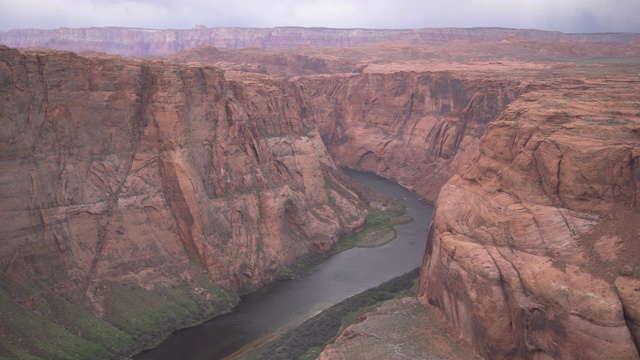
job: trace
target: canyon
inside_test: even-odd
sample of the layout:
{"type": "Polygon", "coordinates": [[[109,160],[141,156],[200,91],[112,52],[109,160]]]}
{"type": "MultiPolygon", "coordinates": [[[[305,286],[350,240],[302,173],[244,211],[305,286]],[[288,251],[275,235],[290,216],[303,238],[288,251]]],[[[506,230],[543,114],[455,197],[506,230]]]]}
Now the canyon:
{"type": "Polygon", "coordinates": [[[638,357],[637,308],[640,295],[638,284],[638,215],[636,206],[639,195],[638,87],[637,68],[629,73],[584,67],[585,72],[571,76],[563,71],[560,78],[547,78],[544,85],[519,97],[488,126],[483,134],[477,156],[472,164],[452,177],[440,191],[424,261],[419,300],[437,306],[484,358],[586,358],[631,359],[638,357]]]}
{"type": "Polygon", "coordinates": [[[321,133],[334,159],[350,166],[367,169],[395,179],[426,199],[438,198],[420,279],[419,301],[438,308],[483,358],[571,359],[582,358],[634,359],[638,357],[638,306],[640,299],[638,269],[640,224],[637,209],[640,185],[639,88],[638,67],[610,68],[600,65],[569,67],[502,62],[444,67],[442,73],[429,66],[410,68],[417,73],[406,73],[401,66],[368,67],[363,75],[313,76],[299,80],[309,88],[322,120],[321,133]]]}
{"type": "Polygon", "coordinates": [[[53,51],[23,52],[3,47],[0,58],[2,137],[1,149],[3,241],[0,250],[3,306],[3,336],[3,356],[13,357],[25,351],[50,357],[44,339],[26,338],[23,332],[39,332],[31,326],[43,326],[42,336],[52,338],[61,354],[86,344],[97,358],[115,337],[133,349],[145,346],[141,333],[161,333],[206,314],[217,314],[237,302],[236,294],[274,279],[280,270],[308,251],[327,251],[341,235],[362,228],[366,211],[358,196],[341,184],[341,175],[327,154],[299,86],[261,75],[224,73],[214,68],[191,67],[159,62],[87,58],[53,51]],[[11,313],[26,310],[38,315],[27,324],[13,321],[11,313]]]}
{"type": "MultiPolygon", "coordinates": [[[[233,305],[236,292],[275,278],[279,270],[306,252],[330,250],[341,234],[355,232],[364,225],[365,203],[344,184],[334,163],[371,171],[396,181],[436,205],[419,282],[418,302],[437,311],[482,358],[564,359],[583,358],[637,359],[640,346],[640,215],[637,206],[640,195],[640,51],[637,34],[577,35],[530,31],[442,29],[430,33],[389,31],[397,36],[375,45],[373,30],[350,43],[329,30],[270,29],[284,37],[247,45],[241,36],[227,49],[165,42],[161,50],[121,50],[132,46],[128,39],[120,50],[87,38],[97,28],[66,42],[36,43],[46,31],[11,31],[13,46],[49,46],[88,52],[78,55],[58,51],[2,49],[0,76],[2,104],[2,185],[3,241],[1,250],[3,300],[46,320],[67,325],[71,337],[88,329],[66,319],[50,305],[74,307],[110,325],[109,336],[125,337],[140,331],[140,325],[122,323],[122,286],[175,302],[159,304],[157,317],[177,303],[184,309],[211,314],[233,305]],[[366,46],[342,48],[230,49],[249,46],[261,48],[291,47],[287,41],[300,45],[366,46]],[[163,57],[128,59],[95,51],[140,55],[159,54],[163,57]],[[423,47],[416,39],[427,42],[448,41],[423,47]]],[[[10,343],[3,340],[4,351],[23,351],[18,334],[10,343]]],[[[188,315],[172,310],[174,321],[165,327],[181,326],[188,315]]],[[[349,336],[343,336],[338,357],[349,353],[349,336]]],[[[214,29],[184,30],[205,33],[200,39],[211,39],[214,29]]],[[[105,29],[137,35],[140,29],[105,29]]],[[[329,347],[322,359],[330,359],[335,348],[329,347]]]]}

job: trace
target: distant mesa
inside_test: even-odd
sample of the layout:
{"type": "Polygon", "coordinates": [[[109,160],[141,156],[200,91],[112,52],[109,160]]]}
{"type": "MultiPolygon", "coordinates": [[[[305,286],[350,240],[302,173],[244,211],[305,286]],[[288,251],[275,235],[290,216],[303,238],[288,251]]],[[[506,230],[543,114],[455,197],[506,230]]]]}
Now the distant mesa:
{"type": "Polygon", "coordinates": [[[228,28],[222,27],[208,28],[203,25],[197,25],[192,29],[178,29],[156,30],[114,27],[99,27],[73,29],[65,28],[51,30],[33,29],[18,29],[0,33],[0,44],[18,48],[35,47],[45,47],[76,52],[93,51],[129,56],[149,56],[166,55],[204,45],[233,49],[248,48],[276,49],[293,48],[309,45],[314,46],[348,47],[365,45],[387,41],[399,41],[415,45],[420,45],[457,40],[482,41],[498,41],[516,38],[531,40],[610,44],[619,44],[640,42],[640,33],[567,34],[560,32],[536,30],[496,28],[433,28],[411,29],[342,29],[320,28],[282,27],[260,29],[256,28],[228,28]]]}

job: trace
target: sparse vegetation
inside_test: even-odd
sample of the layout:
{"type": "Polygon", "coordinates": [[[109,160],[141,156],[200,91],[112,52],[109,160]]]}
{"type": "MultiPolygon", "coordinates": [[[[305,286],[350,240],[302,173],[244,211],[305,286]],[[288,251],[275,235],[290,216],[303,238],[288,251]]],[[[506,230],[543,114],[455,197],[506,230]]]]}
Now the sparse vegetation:
{"type": "Polygon", "coordinates": [[[382,209],[375,207],[370,207],[366,222],[365,228],[360,232],[353,235],[342,238],[334,250],[336,254],[354,247],[366,247],[372,237],[385,231],[393,231],[395,234],[394,226],[412,221],[414,219],[404,216],[406,209],[399,203],[394,201],[392,205],[382,209]]]}
{"type": "Polygon", "coordinates": [[[355,195],[366,204],[368,213],[364,228],[355,234],[343,235],[331,251],[324,253],[311,252],[301,256],[291,266],[281,269],[278,278],[282,280],[291,279],[303,276],[324,261],[336,254],[355,247],[372,247],[381,246],[395,239],[396,234],[394,226],[412,221],[413,219],[404,215],[407,211],[399,201],[369,190],[355,180],[332,168],[326,166],[323,172],[327,186],[337,192],[344,198],[355,199],[355,195]]]}
{"type": "Polygon", "coordinates": [[[12,300],[4,290],[0,289],[0,336],[0,359],[101,359],[120,358],[155,344],[176,328],[192,325],[228,310],[237,302],[236,296],[225,292],[214,285],[207,286],[207,290],[199,285],[186,282],[174,286],[158,288],[151,292],[133,285],[105,281],[98,290],[105,299],[105,314],[101,319],[83,307],[49,289],[46,284],[42,284],[31,305],[24,306],[12,300]]]}
{"type": "Polygon", "coordinates": [[[11,300],[4,291],[0,290],[0,318],[4,319],[0,325],[0,358],[17,359],[100,359],[109,358],[112,353],[132,345],[133,341],[127,334],[93,316],[78,306],[70,303],[54,294],[45,294],[46,301],[50,301],[52,313],[39,315],[11,300]]]}
{"type": "Polygon", "coordinates": [[[102,290],[104,294],[107,311],[106,319],[115,326],[131,335],[139,346],[148,347],[157,343],[177,328],[193,325],[201,321],[230,310],[237,300],[235,296],[224,292],[220,289],[214,292],[218,294],[214,300],[206,300],[207,291],[188,282],[184,282],[175,286],[159,288],[154,291],[148,291],[140,287],[118,283],[105,283],[102,290]]]}
{"type": "Polygon", "coordinates": [[[355,247],[370,247],[381,246],[393,240],[396,234],[394,226],[412,221],[410,217],[404,216],[406,210],[399,202],[389,199],[384,205],[378,204],[370,205],[368,209],[369,212],[366,218],[365,228],[356,234],[343,236],[331,251],[324,253],[311,252],[300,257],[290,266],[281,270],[279,277],[281,279],[290,279],[303,276],[324,261],[336,254],[355,247]]]}

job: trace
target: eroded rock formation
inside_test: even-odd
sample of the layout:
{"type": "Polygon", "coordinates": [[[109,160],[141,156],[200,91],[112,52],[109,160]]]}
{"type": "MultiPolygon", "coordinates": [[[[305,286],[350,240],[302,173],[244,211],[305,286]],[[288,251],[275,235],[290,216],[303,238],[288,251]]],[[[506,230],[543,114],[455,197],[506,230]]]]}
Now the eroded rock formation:
{"type": "MultiPolygon", "coordinates": [[[[484,358],[570,359],[579,358],[637,359],[640,346],[639,191],[640,124],[638,67],[515,62],[537,58],[637,55],[637,46],[574,48],[512,40],[498,44],[457,43],[429,50],[394,44],[364,49],[341,60],[337,49],[301,50],[291,54],[242,55],[204,47],[177,60],[214,62],[228,69],[302,76],[290,82],[257,74],[224,73],[211,67],[44,52],[19,53],[2,47],[0,74],[1,149],[3,237],[0,250],[3,290],[0,296],[42,313],[52,298],[46,288],[110,320],[120,313],[111,304],[117,297],[110,284],[133,284],[154,291],[188,281],[188,292],[212,301],[223,297],[201,279],[203,274],[221,287],[232,290],[273,278],[280,267],[306,251],[327,249],[341,231],[350,231],[362,224],[357,197],[341,186],[320,136],[337,163],[373,171],[398,181],[437,205],[420,282],[419,300],[436,306],[484,358]],[[473,63],[465,55],[470,47],[483,54],[473,63]],[[383,61],[380,54],[393,54],[394,61],[383,61]],[[433,56],[450,62],[425,61],[433,56]]],[[[222,46],[286,47],[290,43],[345,45],[363,44],[374,38],[375,31],[345,40],[331,31],[308,32],[304,29],[272,29],[268,42],[257,29],[221,31],[199,28],[191,32],[120,29],[56,30],[68,40],[48,40],[46,30],[2,33],[21,41],[17,46],[45,45],[77,50],[106,30],[119,34],[119,48],[101,41],[93,50],[126,53],[169,53],[203,43],[201,38],[223,36],[222,46]],[[169,34],[180,41],[154,41],[169,34]]],[[[487,29],[474,33],[445,28],[432,36],[411,30],[402,41],[439,41],[484,33],[484,40],[505,36],[501,29],[487,29]]],[[[636,35],[579,35],[572,41],[634,41],[636,35]]],[[[562,38],[563,34],[542,32],[546,41],[562,38]]],[[[43,314],[60,323],[55,314],[43,314]]]]}
{"type": "Polygon", "coordinates": [[[469,167],[448,181],[439,194],[421,276],[419,299],[438,307],[484,358],[571,359],[638,359],[638,304],[640,297],[637,274],[639,257],[637,204],[640,197],[640,113],[638,109],[640,83],[633,68],[612,70],[613,74],[596,66],[581,70],[581,74],[562,73],[563,79],[547,78],[545,85],[518,98],[487,127],[477,156],[469,167]]]}
{"type": "Polygon", "coordinates": [[[42,293],[51,292],[109,321],[118,305],[109,291],[109,284],[124,284],[154,292],[191,282],[190,292],[211,302],[220,297],[214,286],[233,292],[273,279],[281,268],[306,252],[328,250],[343,232],[349,233],[363,225],[365,213],[357,196],[340,183],[339,175],[321,140],[313,117],[299,87],[283,80],[260,75],[224,73],[212,67],[181,66],[169,63],[80,57],[75,54],[45,51],[23,53],[0,46],[0,152],[2,235],[0,246],[0,277],[6,297],[38,312],[46,312],[42,293]]]}
{"type": "Polygon", "coordinates": [[[426,199],[435,200],[442,185],[461,167],[469,164],[487,123],[491,121],[525,90],[519,81],[470,77],[460,72],[429,71],[426,66],[417,72],[398,69],[381,69],[371,66],[362,74],[327,75],[307,76],[293,80],[303,85],[314,106],[323,140],[335,161],[351,167],[365,169],[395,180],[426,199]]]}

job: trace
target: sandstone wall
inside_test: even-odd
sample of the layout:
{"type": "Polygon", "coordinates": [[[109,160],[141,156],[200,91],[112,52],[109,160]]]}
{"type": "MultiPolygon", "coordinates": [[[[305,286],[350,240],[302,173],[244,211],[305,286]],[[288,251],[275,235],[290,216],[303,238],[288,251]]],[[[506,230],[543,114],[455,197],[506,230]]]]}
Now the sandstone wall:
{"type": "Polygon", "coordinates": [[[0,248],[0,278],[5,292],[15,301],[28,307],[45,283],[59,295],[83,306],[99,316],[109,316],[101,284],[108,282],[125,283],[152,291],[204,275],[225,290],[234,291],[274,279],[279,270],[306,252],[328,250],[342,234],[362,226],[365,213],[356,195],[342,186],[316,128],[316,124],[299,87],[281,79],[257,75],[223,73],[215,68],[180,66],[168,63],[81,57],[74,54],[47,51],[22,53],[0,46],[0,211],[2,224],[0,248]]]}
{"type": "Polygon", "coordinates": [[[426,199],[435,200],[441,187],[456,171],[470,163],[487,124],[494,119],[520,94],[527,89],[517,81],[485,78],[469,78],[460,73],[421,71],[423,72],[394,71],[357,74],[307,76],[294,80],[303,85],[315,110],[321,135],[334,160],[346,166],[368,170],[397,181],[426,199]]]}
{"type": "Polygon", "coordinates": [[[485,359],[638,359],[638,307],[640,296],[638,260],[640,252],[637,204],[640,196],[640,117],[637,79],[627,73],[609,77],[600,67],[589,69],[584,76],[546,81],[548,86],[522,95],[486,127],[477,156],[468,168],[461,171],[443,186],[438,198],[421,273],[419,296],[421,301],[437,306],[485,359]]]}

